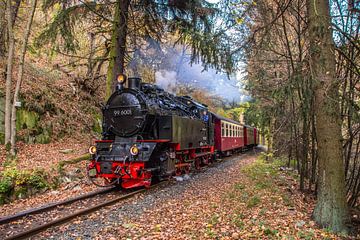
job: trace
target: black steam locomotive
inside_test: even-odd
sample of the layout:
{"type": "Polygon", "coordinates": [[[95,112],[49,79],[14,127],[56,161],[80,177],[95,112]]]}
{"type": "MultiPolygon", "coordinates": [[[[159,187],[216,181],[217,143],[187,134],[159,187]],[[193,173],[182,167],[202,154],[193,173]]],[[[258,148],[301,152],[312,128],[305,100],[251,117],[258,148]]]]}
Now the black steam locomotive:
{"type": "Polygon", "coordinates": [[[213,116],[208,110],[206,105],[197,102],[187,96],[175,96],[152,84],[142,83],[140,78],[129,78],[127,82],[128,88],[124,87],[127,79],[125,75],[119,75],[116,91],[111,95],[106,104],[102,109],[103,115],[103,139],[95,141],[96,145],[89,148],[92,158],[88,169],[89,177],[94,178],[105,178],[109,184],[118,184],[125,188],[131,188],[141,186],[149,186],[154,178],[164,179],[172,175],[190,171],[191,166],[199,167],[214,158],[214,127],[213,116]]]}

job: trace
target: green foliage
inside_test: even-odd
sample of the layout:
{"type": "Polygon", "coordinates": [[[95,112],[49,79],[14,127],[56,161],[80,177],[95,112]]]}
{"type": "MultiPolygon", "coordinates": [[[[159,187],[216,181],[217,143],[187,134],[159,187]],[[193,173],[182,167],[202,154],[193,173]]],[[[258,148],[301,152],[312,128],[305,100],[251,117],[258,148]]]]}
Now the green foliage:
{"type": "Polygon", "coordinates": [[[259,203],[260,205],[261,200],[258,196],[254,196],[250,198],[247,203],[247,207],[250,208],[257,206],[259,203]]]}
{"type": "Polygon", "coordinates": [[[10,178],[6,177],[5,177],[1,179],[0,182],[0,194],[9,192],[11,190],[12,186],[12,182],[10,178]]]}
{"type": "Polygon", "coordinates": [[[283,161],[279,159],[275,159],[275,160],[271,162],[267,162],[264,160],[265,156],[261,155],[254,163],[247,166],[242,169],[244,170],[242,170],[246,175],[254,180],[258,180],[263,181],[266,179],[270,178],[274,178],[278,175],[278,171],[279,167],[283,165],[283,161]]]}
{"type": "Polygon", "coordinates": [[[226,112],[225,111],[223,108],[218,108],[216,111],[217,114],[226,118],[231,118],[231,116],[226,112]]]}
{"type": "Polygon", "coordinates": [[[215,224],[219,223],[219,215],[217,214],[213,214],[209,221],[209,224],[213,225],[217,225],[215,224]]]}
{"type": "Polygon", "coordinates": [[[240,191],[245,189],[245,186],[244,185],[240,183],[236,183],[234,186],[235,191],[236,190],[239,190],[240,191]]]}
{"type": "MultiPolygon", "coordinates": [[[[51,22],[47,25],[45,29],[36,39],[36,47],[40,47],[49,43],[53,43],[53,48],[59,48],[58,42],[62,43],[61,45],[65,51],[70,52],[76,52],[79,48],[78,40],[75,37],[76,24],[84,18],[91,12],[96,11],[97,4],[94,2],[89,2],[85,3],[80,3],[72,6],[66,7],[60,7],[56,9],[57,11],[51,22]],[[58,41],[60,37],[61,41],[58,41]]],[[[68,5],[61,1],[47,0],[44,4],[44,10],[49,8],[52,6],[60,6],[56,4],[60,4],[68,5]]]]}
{"type": "Polygon", "coordinates": [[[0,179],[0,204],[5,202],[11,198],[21,198],[28,194],[44,189],[49,188],[50,184],[47,180],[48,176],[43,170],[39,169],[33,171],[27,170],[20,170],[15,167],[11,166],[6,168],[1,174],[0,179]]]}
{"type": "Polygon", "coordinates": [[[261,181],[257,181],[255,185],[255,188],[259,190],[265,189],[270,187],[270,184],[267,182],[261,181]]]}
{"type": "Polygon", "coordinates": [[[239,121],[241,115],[245,113],[248,108],[250,107],[250,103],[248,102],[247,102],[239,105],[239,107],[231,108],[233,109],[226,110],[226,115],[230,116],[230,118],[236,121],[239,121]]]}
{"type": "Polygon", "coordinates": [[[297,234],[298,237],[302,239],[309,240],[314,239],[314,235],[315,236],[313,231],[299,231],[297,234]]]}
{"type": "Polygon", "coordinates": [[[273,236],[277,234],[278,232],[278,230],[273,230],[269,228],[265,228],[264,230],[264,234],[270,236],[272,236],[273,234],[273,236]]]}
{"type": "Polygon", "coordinates": [[[268,126],[269,128],[270,117],[272,113],[272,109],[266,106],[263,106],[261,102],[257,100],[256,101],[250,102],[248,107],[245,110],[244,117],[245,115],[245,121],[248,125],[255,126],[261,129],[264,134],[268,134],[268,126]]]}
{"type": "Polygon", "coordinates": [[[234,223],[240,230],[243,229],[245,224],[244,224],[243,220],[244,216],[241,214],[237,214],[233,217],[232,222],[233,223],[234,223]]]}

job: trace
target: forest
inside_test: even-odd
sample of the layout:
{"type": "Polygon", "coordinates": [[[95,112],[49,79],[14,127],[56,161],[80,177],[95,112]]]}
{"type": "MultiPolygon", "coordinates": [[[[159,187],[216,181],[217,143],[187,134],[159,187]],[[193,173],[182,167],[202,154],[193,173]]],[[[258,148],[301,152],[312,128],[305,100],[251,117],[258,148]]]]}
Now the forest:
{"type": "MultiPolygon", "coordinates": [[[[69,185],[71,178],[63,172],[77,173],[85,169],[82,161],[88,159],[87,149],[93,140],[101,138],[103,122],[101,109],[116,88],[119,74],[124,74],[129,77],[140,77],[144,83],[154,83],[175,95],[187,95],[208,106],[208,110],[222,117],[242,122],[259,130],[266,151],[263,155],[265,164],[279,164],[275,167],[289,173],[296,181],[296,191],[304,197],[314,199],[309,216],[319,229],[324,229],[333,234],[330,238],[352,237],[359,233],[360,213],[360,28],[360,1],[355,0],[89,0],[0,0],[0,205],[45,193],[49,189],[60,192],[65,181],[69,185]]],[[[262,228],[267,237],[284,238],[279,232],[262,228]]],[[[316,239],[318,235],[308,238],[296,234],[295,238],[316,239]]],[[[225,239],[235,239],[240,237],[234,234],[225,239]]],[[[217,238],[208,232],[205,238],[217,238]]]]}

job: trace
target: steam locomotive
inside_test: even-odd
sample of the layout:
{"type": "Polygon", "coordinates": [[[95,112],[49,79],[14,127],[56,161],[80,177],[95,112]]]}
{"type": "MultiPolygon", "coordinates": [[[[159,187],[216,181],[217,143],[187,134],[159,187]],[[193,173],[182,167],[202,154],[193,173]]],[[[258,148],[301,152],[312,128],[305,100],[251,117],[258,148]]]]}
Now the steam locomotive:
{"type": "Polygon", "coordinates": [[[233,152],[257,145],[259,136],[256,128],[242,125],[237,122],[217,115],[209,111],[207,106],[196,101],[188,96],[176,96],[153,84],[142,83],[140,78],[127,78],[122,74],[117,77],[118,83],[114,92],[102,108],[103,119],[102,132],[102,140],[96,140],[95,145],[90,147],[91,160],[88,166],[88,174],[91,179],[104,178],[106,185],[119,185],[123,188],[131,188],[144,186],[149,187],[152,181],[165,179],[175,175],[179,175],[189,172],[192,168],[199,169],[215,160],[217,155],[229,155],[233,152]]]}

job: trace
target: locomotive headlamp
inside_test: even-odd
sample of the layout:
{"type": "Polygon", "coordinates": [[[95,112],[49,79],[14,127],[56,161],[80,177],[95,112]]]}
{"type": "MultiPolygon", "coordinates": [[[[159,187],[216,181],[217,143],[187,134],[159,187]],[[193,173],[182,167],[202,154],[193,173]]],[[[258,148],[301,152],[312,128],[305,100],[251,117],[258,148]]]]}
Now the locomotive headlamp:
{"type": "Polygon", "coordinates": [[[130,149],[130,154],[134,156],[138,155],[139,153],[139,148],[135,145],[133,145],[130,149]]]}
{"type": "Polygon", "coordinates": [[[97,148],[96,150],[96,146],[91,146],[89,149],[89,153],[93,155],[94,153],[95,155],[97,148]]]}
{"type": "Polygon", "coordinates": [[[117,76],[117,80],[119,84],[124,84],[125,83],[127,78],[126,75],[122,74],[120,74],[117,76]]]}

